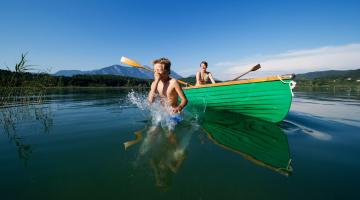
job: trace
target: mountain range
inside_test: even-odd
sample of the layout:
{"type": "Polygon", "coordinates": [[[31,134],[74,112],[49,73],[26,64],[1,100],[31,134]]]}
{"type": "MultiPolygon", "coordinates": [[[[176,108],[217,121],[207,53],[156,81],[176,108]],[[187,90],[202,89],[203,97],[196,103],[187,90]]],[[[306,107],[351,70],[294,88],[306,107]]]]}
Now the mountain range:
{"type": "MultiPolygon", "coordinates": [[[[99,69],[86,71],[76,70],[60,70],[53,75],[58,76],[64,76],[71,77],[75,75],[102,75],[106,74],[113,75],[117,75],[126,77],[130,77],[144,79],[153,79],[153,73],[145,70],[133,67],[129,67],[118,65],[111,65],[113,66],[106,67],[99,69]]],[[[320,78],[343,77],[348,77],[358,79],[360,78],[360,68],[355,70],[335,70],[319,71],[311,72],[300,74],[296,74],[296,79],[316,79],[320,78]]],[[[183,77],[171,70],[171,76],[177,79],[183,79],[183,77]]],[[[187,79],[194,79],[194,77],[187,77],[187,79]]]]}
{"type": "MultiPolygon", "coordinates": [[[[75,70],[60,70],[53,75],[58,76],[65,76],[70,77],[76,75],[102,75],[106,74],[123,76],[127,77],[131,77],[143,79],[153,79],[153,73],[145,70],[133,67],[129,67],[118,65],[111,65],[113,66],[106,67],[99,69],[87,71],[75,70]]],[[[181,79],[183,77],[173,71],[171,71],[171,76],[177,79],[181,79]]]]}

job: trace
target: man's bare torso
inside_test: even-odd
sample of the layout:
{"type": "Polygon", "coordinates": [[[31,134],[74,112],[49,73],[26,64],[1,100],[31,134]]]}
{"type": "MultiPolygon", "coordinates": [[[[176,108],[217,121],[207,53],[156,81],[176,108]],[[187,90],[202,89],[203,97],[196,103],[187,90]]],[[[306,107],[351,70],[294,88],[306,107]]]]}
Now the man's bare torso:
{"type": "Polygon", "coordinates": [[[178,104],[178,95],[176,91],[175,90],[175,85],[176,81],[175,79],[171,79],[168,81],[160,81],[157,87],[157,91],[160,97],[162,102],[164,101],[168,103],[169,106],[176,107],[178,104]]]}

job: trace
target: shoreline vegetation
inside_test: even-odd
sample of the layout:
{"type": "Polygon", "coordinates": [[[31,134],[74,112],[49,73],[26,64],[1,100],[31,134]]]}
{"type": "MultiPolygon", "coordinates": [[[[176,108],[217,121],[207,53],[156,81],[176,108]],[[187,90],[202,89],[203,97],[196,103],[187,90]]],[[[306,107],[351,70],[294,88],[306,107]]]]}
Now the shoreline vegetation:
{"type": "Polygon", "coordinates": [[[295,78],[296,83],[297,81],[297,89],[304,88],[356,88],[360,89],[360,69],[355,69],[357,70],[331,70],[325,71],[311,72],[303,74],[298,74],[295,78]]]}
{"type": "Polygon", "coordinates": [[[357,79],[352,79],[345,77],[341,77],[327,77],[312,79],[299,79],[295,78],[295,80],[297,83],[297,87],[302,87],[307,88],[311,87],[315,88],[328,87],[328,88],[333,87],[359,88],[360,86],[360,77],[357,79]]]}
{"type": "Polygon", "coordinates": [[[70,77],[60,76],[56,76],[46,73],[15,72],[0,69],[0,86],[5,87],[9,86],[18,88],[31,86],[35,87],[40,85],[47,88],[76,87],[122,87],[126,88],[131,87],[136,87],[140,88],[145,87],[150,87],[151,80],[133,78],[114,75],[77,75],[70,77]]]}
{"type": "Polygon", "coordinates": [[[5,70],[0,69],[0,106],[26,104],[41,103],[46,95],[48,88],[97,88],[104,87],[129,88],[150,88],[151,80],[140,79],[113,75],[78,75],[71,77],[59,76],[55,76],[45,72],[35,73],[30,73],[32,65],[29,65],[26,58],[27,54],[22,54],[19,62],[14,67],[14,72],[9,68],[5,70]]]}
{"type": "Polygon", "coordinates": [[[14,67],[14,73],[8,67],[8,70],[0,70],[0,106],[14,105],[21,104],[40,103],[45,95],[45,88],[42,82],[46,81],[39,78],[38,74],[33,74],[26,72],[31,70],[32,65],[27,65],[28,62],[26,58],[26,54],[22,54],[20,60],[14,67]],[[31,77],[36,81],[34,81],[28,78],[31,77]]]}

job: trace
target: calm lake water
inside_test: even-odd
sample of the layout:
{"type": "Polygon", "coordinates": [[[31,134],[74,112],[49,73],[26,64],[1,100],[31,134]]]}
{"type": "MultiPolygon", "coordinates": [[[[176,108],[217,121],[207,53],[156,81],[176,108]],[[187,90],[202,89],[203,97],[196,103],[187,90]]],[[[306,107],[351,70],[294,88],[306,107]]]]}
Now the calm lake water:
{"type": "Polygon", "coordinates": [[[176,125],[155,111],[149,111],[144,104],[144,93],[118,89],[69,89],[53,91],[47,98],[44,104],[4,108],[0,108],[0,199],[125,199],[360,199],[358,181],[360,176],[360,95],[358,91],[344,91],[295,92],[295,97],[289,114],[283,122],[275,124],[231,114],[211,112],[204,116],[185,113],[183,121],[176,125]]]}

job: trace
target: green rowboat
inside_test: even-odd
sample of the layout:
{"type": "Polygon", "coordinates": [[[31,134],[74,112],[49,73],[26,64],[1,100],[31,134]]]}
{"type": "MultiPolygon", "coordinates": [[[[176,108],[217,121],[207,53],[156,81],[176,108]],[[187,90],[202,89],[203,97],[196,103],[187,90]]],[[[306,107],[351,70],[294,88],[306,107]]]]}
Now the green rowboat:
{"type": "Polygon", "coordinates": [[[212,110],[233,112],[248,116],[259,118],[271,122],[276,123],[282,121],[286,116],[289,111],[291,104],[293,95],[292,90],[296,83],[293,81],[294,75],[283,75],[281,76],[277,76],[234,81],[223,82],[214,84],[209,84],[198,86],[191,86],[182,88],[188,100],[187,110],[193,113],[197,113],[201,114],[207,110],[212,110]]]}
{"type": "Polygon", "coordinates": [[[236,113],[212,111],[209,110],[200,117],[201,126],[208,135],[211,141],[225,149],[236,153],[256,164],[273,170],[287,176],[292,173],[291,160],[287,136],[276,124],[251,117],[241,115],[236,113]]]}

